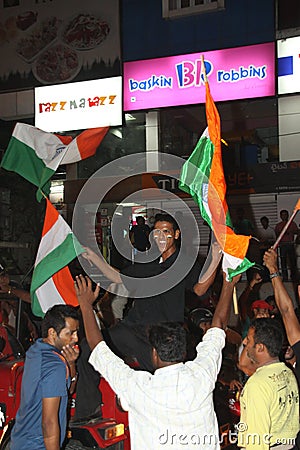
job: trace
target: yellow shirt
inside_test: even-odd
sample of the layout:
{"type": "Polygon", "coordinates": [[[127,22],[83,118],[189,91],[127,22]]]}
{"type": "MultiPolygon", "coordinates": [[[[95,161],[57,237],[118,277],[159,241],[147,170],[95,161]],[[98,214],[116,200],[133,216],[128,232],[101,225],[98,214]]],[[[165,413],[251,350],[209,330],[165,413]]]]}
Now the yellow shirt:
{"type": "Polygon", "coordinates": [[[268,365],[262,366],[250,377],[245,386],[241,395],[240,401],[241,405],[241,418],[239,426],[238,445],[249,450],[257,449],[262,450],[269,449],[271,446],[279,444],[290,444],[295,437],[299,429],[299,397],[296,379],[292,371],[283,363],[278,362],[268,365]]]}

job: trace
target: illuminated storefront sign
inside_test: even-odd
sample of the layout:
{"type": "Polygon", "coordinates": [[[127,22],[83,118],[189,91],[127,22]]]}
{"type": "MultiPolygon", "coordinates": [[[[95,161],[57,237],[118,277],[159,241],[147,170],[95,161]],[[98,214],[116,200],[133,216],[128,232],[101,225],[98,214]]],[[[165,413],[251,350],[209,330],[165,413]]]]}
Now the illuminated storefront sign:
{"type": "Polygon", "coordinates": [[[99,127],[106,126],[117,126],[122,124],[122,81],[121,77],[112,77],[103,79],[81,82],[40,87],[35,89],[35,126],[45,131],[51,132],[56,131],[64,131],[99,127]]]}
{"type": "MultiPolygon", "coordinates": [[[[139,61],[124,63],[124,111],[147,109],[162,107],[201,103],[205,103],[205,92],[202,71],[201,53],[191,54],[139,61]]],[[[275,43],[268,43],[244,47],[207,52],[203,52],[206,70],[212,94],[215,101],[223,101],[275,95],[275,43]]]]}
{"type": "Polygon", "coordinates": [[[278,60],[278,94],[282,94],[300,92],[300,36],[282,40],[277,42],[278,60]]]}

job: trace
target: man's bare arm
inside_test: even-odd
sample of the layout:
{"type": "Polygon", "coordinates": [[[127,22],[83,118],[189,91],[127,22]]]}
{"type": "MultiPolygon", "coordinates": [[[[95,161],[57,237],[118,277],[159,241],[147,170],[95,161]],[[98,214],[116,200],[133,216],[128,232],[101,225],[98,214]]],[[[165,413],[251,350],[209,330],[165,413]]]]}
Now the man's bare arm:
{"type": "Polygon", "coordinates": [[[42,429],[45,447],[46,450],[60,450],[60,434],[59,417],[59,413],[60,397],[54,397],[52,398],[43,398],[42,403],[42,429]]]}
{"type": "Polygon", "coordinates": [[[231,282],[226,280],[225,272],[223,274],[223,283],[221,292],[219,300],[216,307],[212,321],[212,327],[216,327],[220,328],[225,329],[228,323],[231,307],[231,303],[233,296],[233,291],[236,284],[240,279],[241,275],[235,276],[231,282]]]}
{"type": "Polygon", "coordinates": [[[24,289],[13,286],[10,285],[10,280],[8,274],[3,274],[5,275],[0,275],[0,294],[2,293],[6,293],[10,296],[17,297],[24,301],[24,302],[31,303],[31,299],[30,292],[25,290],[24,289]]]}
{"type": "Polygon", "coordinates": [[[103,337],[96,320],[92,305],[97,298],[100,290],[100,286],[96,287],[95,291],[92,290],[92,285],[91,280],[87,277],[81,275],[76,277],[75,287],[78,300],[82,314],[85,330],[87,341],[91,350],[93,350],[103,339],[103,337]]]}
{"type": "Polygon", "coordinates": [[[104,259],[99,256],[89,248],[85,247],[86,252],[82,254],[83,257],[94,264],[103,274],[106,277],[111,281],[118,284],[122,282],[121,277],[119,271],[108,264],[104,259]]]}
{"type": "Polygon", "coordinates": [[[213,283],[215,279],[216,275],[222,255],[221,248],[217,242],[214,242],[211,247],[210,252],[211,257],[211,261],[207,269],[204,274],[194,286],[193,290],[196,295],[201,296],[205,294],[209,288],[213,283]]]}
{"type": "MultiPolygon", "coordinates": [[[[293,303],[286,289],[280,276],[277,276],[271,279],[272,285],[274,290],[275,300],[282,317],[284,324],[288,340],[291,346],[300,340],[300,325],[297,317],[295,313],[293,303]]],[[[277,255],[276,251],[271,248],[264,253],[264,262],[268,269],[271,274],[278,272],[277,255]]]]}

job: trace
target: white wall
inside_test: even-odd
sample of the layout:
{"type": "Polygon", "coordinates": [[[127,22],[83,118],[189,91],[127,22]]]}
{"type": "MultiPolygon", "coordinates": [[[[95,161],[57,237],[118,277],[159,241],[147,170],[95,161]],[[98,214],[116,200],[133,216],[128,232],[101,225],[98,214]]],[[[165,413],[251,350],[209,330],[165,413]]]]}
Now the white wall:
{"type": "Polygon", "coordinates": [[[278,100],[278,121],[279,143],[279,157],[280,161],[294,161],[300,159],[300,94],[295,96],[281,97],[278,100]]]}

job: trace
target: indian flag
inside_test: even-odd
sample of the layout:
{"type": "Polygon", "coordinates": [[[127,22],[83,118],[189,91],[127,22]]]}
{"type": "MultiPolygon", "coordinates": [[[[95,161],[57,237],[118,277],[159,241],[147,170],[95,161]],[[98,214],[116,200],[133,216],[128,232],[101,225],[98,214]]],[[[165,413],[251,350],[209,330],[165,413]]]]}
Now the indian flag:
{"type": "MultiPolygon", "coordinates": [[[[21,123],[17,123],[15,127],[8,146],[1,163],[2,167],[7,170],[16,172],[30,182],[39,187],[41,191],[48,195],[50,191],[50,179],[57,169],[59,165],[74,163],[89,157],[95,154],[97,149],[110,127],[89,129],[84,131],[74,139],[70,136],[61,136],[43,131],[33,126],[21,123]]],[[[42,197],[42,193],[38,190],[37,195],[39,201],[42,197]]]]}
{"type": "Polygon", "coordinates": [[[233,230],[226,200],[226,183],[224,175],[222,159],[221,144],[220,117],[211,95],[208,83],[206,81],[206,113],[208,126],[200,138],[192,154],[182,168],[179,186],[184,191],[190,194],[194,200],[199,206],[202,217],[209,224],[220,247],[223,253],[223,270],[231,281],[233,276],[243,272],[253,265],[245,256],[252,236],[236,235],[233,230]]]}
{"type": "Polygon", "coordinates": [[[67,265],[79,254],[85,252],[73,234],[71,229],[62,217],[47,198],[47,204],[42,236],[38,250],[33,273],[30,291],[32,302],[32,310],[35,315],[42,317],[50,307],[56,304],[69,304],[78,307],[78,303],[73,280],[69,269],[67,265]]]}

